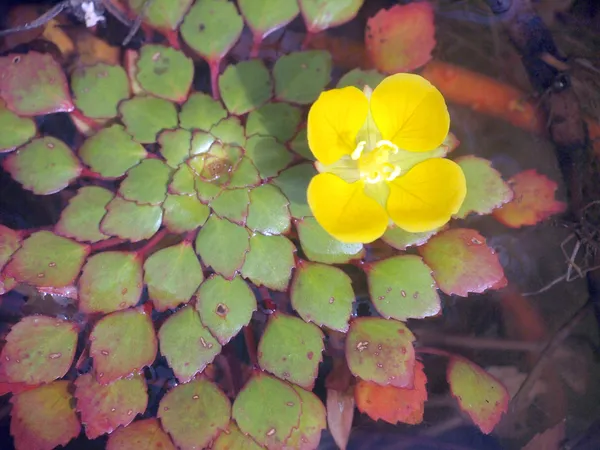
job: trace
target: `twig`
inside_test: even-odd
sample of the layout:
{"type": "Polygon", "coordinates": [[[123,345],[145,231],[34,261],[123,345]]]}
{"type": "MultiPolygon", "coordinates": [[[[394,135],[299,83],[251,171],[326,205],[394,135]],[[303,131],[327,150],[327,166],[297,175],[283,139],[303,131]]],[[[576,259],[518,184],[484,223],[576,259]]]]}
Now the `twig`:
{"type": "Polygon", "coordinates": [[[142,23],[144,17],[149,7],[153,2],[155,0],[145,0],[139,13],[132,25],[127,35],[123,41],[122,45],[125,46],[130,42],[139,29],[142,23]]]}
{"type": "Polygon", "coordinates": [[[56,5],[36,19],[28,23],[9,29],[4,30],[0,30],[0,37],[6,36],[12,34],[37,28],[43,26],[55,17],[60,14],[63,10],[69,6],[69,0],[66,0],[56,5]]]}
{"type": "Polygon", "coordinates": [[[531,352],[539,352],[546,344],[546,342],[526,341],[485,338],[465,336],[459,336],[447,335],[422,331],[412,330],[417,337],[419,342],[428,345],[440,345],[452,347],[468,348],[478,350],[516,351],[531,352]]]}

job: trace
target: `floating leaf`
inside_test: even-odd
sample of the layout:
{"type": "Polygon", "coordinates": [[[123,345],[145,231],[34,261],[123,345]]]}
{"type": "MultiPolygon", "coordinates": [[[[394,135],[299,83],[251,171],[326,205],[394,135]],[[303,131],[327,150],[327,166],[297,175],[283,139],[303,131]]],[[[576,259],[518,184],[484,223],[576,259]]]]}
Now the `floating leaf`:
{"type": "Polygon", "coordinates": [[[177,128],[178,124],[177,112],[174,104],[165,99],[144,95],[139,95],[121,102],[119,106],[119,111],[127,132],[132,136],[135,141],[143,144],[147,144],[156,142],[158,134],[163,130],[177,128]]]}
{"type": "Polygon", "coordinates": [[[351,431],[355,408],[355,401],[352,393],[338,391],[333,389],[327,389],[327,421],[329,429],[335,442],[341,450],[345,450],[347,446],[349,437],[351,431]]]}
{"type": "Polygon", "coordinates": [[[371,317],[361,317],[353,320],[350,325],[350,329],[346,339],[346,357],[350,371],[356,376],[368,381],[372,381],[381,385],[412,388],[414,379],[415,354],[413,346],[414,336],[403,323],[395,321],[371,317]]]}
{"type": "Polygon", "coordinates": [[[369,86],[373,90],[386,76],[375,70],[364,70],[357,68],[347,73],[338,81],[337,88],[341,88],[349,86],[354,86],[361,90],[363,90],[365,86],[369,86]]]}
{"type": "Polygon", "coordinates": [[[297,222],[298,233],[302,249],[304,253],[310,260],[327,264],[343,264],[355,259],[363,258],[365,251],[362,244],[358,243],[344,243],[329,235],[313,217],[306,217],[297,222]]]}
{"type": "Polygon", "coordinates": [[[164,163],[157,159],[147,159],[129,170],[126,177],[120,185],[119,192],[124,199],[133,201],[139,204],[160,204],[165,200],[167,189],[167,185],[171,175],[171,169],[164,163]]]}
{"type": "Polygon", "coordinates": [[[258,185],[261,181],[261,179],[257,169],[250,160],[249,158],[243,157],[234,172],[229,183],[229,188],[236,188],[249,187],[258,185]]]}
{"type": "Polygon", "coordinates": [[[182,164],[174,173],[171,181],[168,188],[169,193],[182,195],[186,195],[190,196],[195,194],[195,175],[192,169],[186,164],[182,164]]]}
{"type": "Polygon", "coordinates": [[[250,112],[247,119],[246,126],[246,136],[259,135],[265,137],[274,137],[280,142],[286,142],[292,138],[296,132],[301,120],[301,112],[299,108],[286,103],[278,102],[268,103],[250,112]]]}
{"type": "Polygon", "coordinates": [[[135,242],[150,238],[158,231],[162,221],[162,210],[160,206],[156,205],[139,205],[134,202],[127,201],[117,195],[106,207],[107,213],[101,223],[101,231],[105,233],[135,242]]]}
{"type": "Polygon", "coordinates": [[[58,288],[71,285],[78,275],[84,262],[90,251],[89,246],[81,244],[66,238],[60,237],[48,231],[40,231],[32,234],[22,244],[5,268],[4,274],[9,277],[13,277],[19,282],[35,286],[53,287],[58,288]]]}
{"type": "Polygon", "coordinates": [[[496,425],[500,421],[502,414],[507,412],[510,397],[505,387],[497,380],[481,368],[466,359],[458,357],[452,357],[448,363],[447,378],[452,395],[457,399],[462,410],[466,412],[485,435],[491,433],[496,425]]]}
{"type": "Polygon", "coordinates": [[[434,235],[440,231],[438,230],[433,230],[425,232],[415,233],[411,233],[395,226],[389,226],[382,237],[383,241],[394,248],[401,250],[405,250],[409,247],[416,246],[420,246],[424,244],[434,235]]]}
{"type": "Polygon", "coordinates": [[[319,398],[313,393],[305,390],[297,386],[293,385],[292,387],[300,397],[302,405],[302,410],[298,427],[292,431],[292,434],[285,445],[289,448],[309,450],[318,448],[321,437],[321,431],[327,427],[325,407],[319,398]]]}
{"type": "Polygon", "coordinates": [[[214,212],[221,217],[228,219],[237,224],[242,225],[246,224],[246,219],[248,215],[249,200],[249,193],[247,189],[233,189],[229,190],[223,190],[210,204],[214,212]]]}
{"type": "Polygon", "coordinates": [[[472,212],[482,215],[491,213],[492,211],[511,200],[513,196],[513,192],[510,188],[503,180],[500,173],[493,168],[490,161],[470,155],[455,160],[462,169],[465,175],[467,184],[467,195],[460,209],[455,217],[460,218],[464,218],[472,212]]]}
{"type": "Polygon", "coordinates": [[[152,321],[149,316],[134,309],[123,310],[109,314],[96,323],[90,336],[90,355],[93,359],[97,380],[102,384],[109,384],[119,379],[140,371],[143,367],[151,365],[154,361],[157,351],[157,341],[152,321]]]}
{"type": "Polygon", "coordinates": [[[48,136],[34,140],[10,154],[3,162],[4,169],[18,182],[22,184],[24,188],[29,190],[38,195],[46,195],[55,193],[65,188],[81,174],[81,166],[78,160],[71,150],[61,140],[48,136]]]}
{"type": "Polygon", "coordinates": [[[167,433],[163,431],[156,417],[147,419],[136,421],[124,428],[120,427],[110,434],[106,446],[106,450],[128,450],[133,449],[156,450],[176,450],[167,433]]]}
{"type": "Polygon", "coordinates": [[[555,200],[555,193],[557,189],[557,183],[544,176],[533,169],[518,173],[507,182],[512,188],[514,192],[514,197],[512,201],[493,212],[494,217],[503,224],[512,228],[517,228],[529,225],[534,225],[546,219],[555,214],[561,213],[565,211],[567,207],[565,203],[555,200]]]}
{"type": "Polygon", "coordinates": [[[237,271],[241,268],[243,264],[250,246],[248,230],[225,219],[221,219],[213,215],[208,220],[198,234],[195,245],[196,250],[205,264],[212,267],[214,271],[230,279],[234,276],[237,271]]]}
{"type": "Polygon", "coordinates": [[[291,226],[288,200],[277,187],[269,184],[265,184],[250,190],[250,203],[248,211],[247,225],[251,230],[263,233],[267,235],[272,235],[281,234],[287,232],[291,226]]]}
{"type": "Polygon", "coordinates": [[[196,310],[190,306],[186,306],[167,319],[159,330],[160,351],[166,358],[170,366],[181,383],[186,383],[193,379],[196,374],[203,371],[221,351],[221,346],[210,333],[208,329],[204,327],[196,310]]]}
{"type": "Polygon", "coordinates": [[[192,135],[189,130],[181,129],[174,130],[165,130],[161,132],[158,138],[158,142],[160,146],[160,153],[165,159],[167,164],[173,168],[177,168],[181,164],[187,159],[189,158],[190,154],[192,135]]]}
{"type": "Polygon", "coordinates": [[[290,149],[297,154],[310,161],[316,161],[315,157],[309,147],[307,139],[307,131],[306,127],[303,127],[289,144],[290,149]]]}
{"type": "Polygon", "coordinates": [[[194,74],[194,68],[192,60],[182,52],[171,47],[153,44],[146,44],[141,48],[137,62],[137,67],[136,78],[142,88],[147,92],[155,96],[180,103],[185,100],[191,87],[194,74]]]}
{"type": "Polygon", "coordinates": [[[283,448],[294,429],[298,427],[301,413],[301,399],[299,395],[289,384],[260,372],[256,372],[246,384],[238,395],[233,405],[232,415],[242,432],[249,435],[259,444],[268,448],[283,448]]]}
{"type": "Polygon", "coordinates": [[[441,290],[449,295],[455,294],[465,297],[470,293],[481,293],[491,288],[506,282],[503,269],[496,254],[486,243],[486,239],[473,229],[451,229],[435,236],[424,245],[419,250],[425,262],[433,271],[433,276],[441,290]]]}
{"type": "Polygon", "coordinates": [[[258,347],[258,360],[261,368],[270,372],[282,379],[299,385],[307,389],[313,389],[319,363],[322,359],[323,343],[323,333],[317,326],[305,322],[299,318],[275,312],[269,319],[268,323],[258,347]]]}
{"type": "Polygon", "coordinates": [[[243,127],[238,117],[229,117],[222,120],[217,124],[211,128],[211,134],[224,143],[229,144],[242,146],[245,144],[246,140],[243,127]]]}
{"type": "Polygon", "coordinates": [[[262,450],[263,448],[256,443],[253,439],[241,432],[235,422],[231,422],[226,431],[221,432],[212,445],[211,450],[234,450],[238,449],[243,450],[262,450]]]}
{"type": "Polygon", "coordinates": [[[431,274],[431,269],[424,263],[420,257],[413,255],[404,255],[378,261],[367,267],[367,276],[372,304],[383,317],[404,321],[409,318],[423,318],[438,315],[441,309],[440,301],[435,281],[431,274]]]}
{"type": "Polygon", "coordinates": [[[136,253],[109,251],[96,254],[89,258],[83,269],[78,287],[79,299],[79,310],[85,313],[107,313],[135,306],[138,302],[141,295],[143,278],[142,267],[142,261],[136,253]]]}
{"type": "Polygon", "coordinates": [[[10,399],[12,406],[10,428],[10,433],[13,437],[15,448],[31,450],[51,450],[59,446],[64,446],[79,434],[81,426],[73,406],[73,398],[69,391],[70,383],[66,381],[56,381],[37,388],[16,394],[10,399]]]}
{"type": "Polygon", "coordinates": [[[355,296],[352,287],[350,277],[338,268],[322,264],[304,262],[299,264],[291,286],[291,298],[292,306],[305,321],[315,323],[320,326],[325,326],[331,329],[346,332],[348,328],[348,321],[350,317],[355,296]]]}
{"type": "Polygon", "coordinates": [[[62,212],[59,220],[55,227],[55,231],[61,235],[85,242],[97,242],[108,238],[109,236],[100,231],[100,223],[106,212],[105,206],[114,198],[114,194],[110,191],[101,187],[95,186],[86,186],[79,189],[76,195],[70,199],[68,204],[62,212]]]}
{"type": "Polygon", "coordinates": [[[210,381],[206,379],[198,379],[188,383],[179,385],[170,390],[159,403],[158,416],[164,428],[171,436],[176,445],[182,450],[193,450],[206,447],[217,435],[220,431],[226,429],[231,417],[231,405],[226,395],[210,381]]]}
{"type": "Polygon", "coordinates": [[[258,170],[261,178],[269,178],[275,176],[288,165],[292,162],[292,154],[288,151],[284,145],[276,141],[274,137],[254,136],[247,140],[245,148],[247,155],[258,170]]]}
{"type": "Polygon", "coordinates": [[[198,129],[208,131],[216,124],[226,117],[227,113],[222,104],[218,101],[213,99],[210,95],[199,92],[195,92],[189,96],[188,100],[182,105],[180,116],[180,123],[181,127],[190,130],[198,129]]]}
{"type": "Polygon", "coordinates": [[[277,99],[294,103],[303,104],[308,104],[314,102],[326,86],[330,81],[331,66],[332,62],[329,52],[318,50],[309,50],[311,51],[297,52],[282,56],[277,61],[273,69],[273,74],[275,82],[275,91],[277,99]]]}
{"type": "Polygon", "coordinates": [[[423,364],[419,361],[415,363],[414,387],[410,389],[391,386],[384,386],[368,381],[360,380],[354,390],[357,408],[374,420],[381,419],[394,425],[399,422],[414,425],[419,424],[423,421],[424,403],[427,399],[426,383],[427,379],[423,370],[423,364]]]}
{"type": "Polygon", "coordinates": [[[7,227],[0,225],[0,271],[10,259],[11,256],[18,250],[21,245],[21,238],[19,233],[7,227]]]}
{"type": "Polygon", "coordinates": [[[74,324],[62,320],[38,315],[25,317],[13,326],[6,338],[6,343],[2,349],[0,359],[2,371],[8,381],[12,383],[19,383],[36,384],[47,383],[64,376],[70,367],[74,356],[77,343],[78,329],[74,324]]]}
{"type": "Polygon", "coordinates": [[[79,155],[85,164],[87,164],[94,171],[105,177],[120,177],[129,169],[138,163],[148,155],[143,146],[132,140],[131,136],[127,134],[122,126],[115,124],[101,130],[97,133],[86,140],[79,151],[79,155]]]}
{"type": "Polygon", "coordinates": [[[313,215],[307,202],[306,192],[311,179],[317,172],[313,165],[309,163],[304,163],[289,168],[285,170],[277,177],[272,182],[279,187],[290,202],[290,211],[293,218],[300,218],[313,215]]]}
{"type": "Polygon", "coordinates": [[[238,5],[243,16],[251,29],[254,36],[254,42],[260,42],[271,33],[283,27],[293,20],[298,15],[299,11],[298,5],[296,0],[279,0],[275,3],[271,0],[239,0],[238,5]]]}
{"type": "MultiPolygon", "coordinates": [[[[144,0],[128,0],[127,2],[132,10],[137,14],[144,12],[144,23],[150,25],[166,34],[166,32],[177,29],[193,1],[194,0],[153,0],[150,4],[144,0]]],[[[139,448],[146,448],[141,445],[139,448]]]]}
{"type": "Polygon", "coordinates": [[[375,67],[381,72],[389,74],[412,71],[426,64],[431,58],[431,53],[436,44],[433,9],[432,5],[428,2],[416,2],[403,5],[394,5],[388,10],[382,9],[374,16],[368,20],[365,35],[366,50],[375,67]]]}
{"type": "Polygon", "coordinates": [[[34,116],[62,112],[71,112],[74,108],[70,96],[67,82],[63,70],[50,54],[44,54],[32,51],[25,54],[13,54],[0,58],[0,97],[5,101],[8,108],[20,116],[34,116]]]}
{"type": "Polygon", "coordinates": [[[204,203],[207,204],[214,200],[222,190],[220,186],[213,182],[207,182],[203,180],[198,176],[195,180],[195,186],[198,198],[204,203]]]}
{"type": "Polygon", "coordinates": [[[108,385],[103,385],[97,382],[95,377],[90,373],[79,376],[75,381],[75,397],[77,401],[77,408],[81,415],[81,420],[85,428],[86,436],[90,439],[94,439],[104,434],[111,433],[120,426],[128,426],[138,414],[142,414],[146,410],[148,399],[146,384],[144,378],[138,375],[131,378],[118,380],[108,385]]]}
{"type": "Polygon", "coordinates": [[[317,33],[326,29],[340,25],[353,19],[362,5],[364,0],[338,0],[334,2],[326,0],[299,0],[300,8],[309,33],[317,33]]]}
{"type": "Polygon", "coordinates": [[[240,37],[243,27],[243,21],[234,4],[226,0],[197,0],[187,14],[180,28],[181,34],[185,42],[202,57],[208,61],[220,61],[230,50],[240,37]]]}
{"type": "Polygon", "coordinates": [[[237,335],[241,328],[249,323],[253,312],[257,309],[257,305],[255,295],[247,284],[238,275],[230,281],[218,275],[213,275],[198,288],[196,307],[204,324],[223,346],[237,335]]]}
{"type": "Polygon", "coordinates": [[[74,102],[78,109],[87,117],[94,119],[109,119],[115,117],[118,113],[117,108],[119,103],[130,96],[130,90],[129,81],[126,73],[122,66],[112,65],[104,63],[99,63],[93,66],[83,67],[76,68],[71,77],[71,88],[74,94],[74,102]]]}
{"type": "Polygon", "coordinates": [[[292,269],[295,264],[294,259],[295,245],[284,236],[266,236],[259,233],[255,233],[250,237],[249,246],[249,251],[245,259],[241,272],[244,277],[251,280],[256,286],[264,286],[271,289],[281,291],[285,291],[288,285],[292,269]]]}
{"type": "Polygon", "coordinates": [[[36,125],[33,119],[21,117],[9,110],[0,98],[0,153],[8,152],[14,150],[15,148],[24,144],[34,137],[36,133],[36,125]]]}
{"type": "Polygon", "coordinates": [[[203,225],[209,217],[210,211],[209,207],[203,204],[196,196],[174,195],[168,195],[163,205],[163,223],[168,230],[174,233],[181,233],[194,230],[203,225]]]}
{"type": "Polygon", "coordinates": [[[270,74],[262,60],[256,59],[248,61],[242,61],[235,65],[229,65],[222,75],[219,78],[219,90],[225,105],[231,114],[240,115],[244,114],[259,107],[267,101],[272,95],[273,86],[270,74]]]}
{"type": "Polygon", "coordinates": [[[192,156],[208,152],[215,142],[215,137],[207,132],[197,130],[193,132],[190,151],[190,155],[192,156]]]}

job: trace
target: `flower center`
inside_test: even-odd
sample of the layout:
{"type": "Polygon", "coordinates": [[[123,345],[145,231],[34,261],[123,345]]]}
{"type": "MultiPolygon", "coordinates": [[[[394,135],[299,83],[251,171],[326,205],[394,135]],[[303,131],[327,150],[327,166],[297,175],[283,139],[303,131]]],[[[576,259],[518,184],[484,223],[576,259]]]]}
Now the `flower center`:
{"type": "Polygon", "coordinates": [[[372,149],[365,150],[367,145],[366,141],[360,141],[351,155],[351,158],[358,161],[359,170],[361,179],[368,183],[377,183],[383,181],[391,181],[401,174],[401,168],[392,162],[390,156],[398,154],[399,148],[391,142],[386,140],[379,140],[372,149]]]}

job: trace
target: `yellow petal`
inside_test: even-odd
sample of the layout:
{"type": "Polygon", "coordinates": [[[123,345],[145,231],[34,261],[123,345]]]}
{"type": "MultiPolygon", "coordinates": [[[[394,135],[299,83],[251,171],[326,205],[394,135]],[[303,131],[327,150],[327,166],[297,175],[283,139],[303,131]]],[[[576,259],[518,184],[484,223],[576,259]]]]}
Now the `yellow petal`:
{"type": "Polygon", "coordinates": [[[387,205],[388,214],[397,226],[409,232],[424,232],[438,228],[446,224],[459,209],[463,202],[466,194],[466,182],[464,174],[459,165],[447,159],[435,158],[419,163],[404,175],[397,178],[389,183],[390,189],[387,205]]]}
{"type": "Polygon", "coordinates": [[[389,140],[402,149],[415,152],[428,151],[433,150],[442,144],[448,134],[450,123],[449,114],[442,94],[428,81],[419,75],[400,73],[388,77],[379,84],[372,93],[370,105],[372,116],[384,140],[389,140]]]}
{"type": "Polygon", "coordinates": [[[323,92],[312,106],[308,114],[307,129],[307,135],[309,147],[317,160],[324,164],[332,164],[344,155],[350,155],[356,147],[356,136],[365,122],[369,108],[369,104],[365,95],[358,89],[354,87],[346,87],[341,89],[335,89],[323,92]]]}
{"type": "Polygon", "coordinates": [[[330,234],[337,239],[346,243],[369,243],[381,237],[386,230],[389,220],[384,208],[375,200],[367,196],[364,191],[364,183],[360,181],[350,184],[330,173],[325,173],[316,175],[310,182],[307,193],[308,203],[318,223],[330,234]]]}

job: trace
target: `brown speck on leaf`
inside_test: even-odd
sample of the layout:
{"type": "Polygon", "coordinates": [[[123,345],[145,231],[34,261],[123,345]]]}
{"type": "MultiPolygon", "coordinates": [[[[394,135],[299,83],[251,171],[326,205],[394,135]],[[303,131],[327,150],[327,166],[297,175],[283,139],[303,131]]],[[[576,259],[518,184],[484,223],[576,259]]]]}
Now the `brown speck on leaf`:
{"type": "Polygon", "coordinates": [[[380,296],[379,295],[378,300],[384,300],[385,298],[385,296],[380,296]]]}
{"type": "Polygon", "coordinates": [[[56,263],[55,262],[51,262],[47,265],[50,267],[55,267],[56,265],[56,263]]]}
{"type": "Polygon", "coordinates": [[[160,52],[156,52],[152,57],[152,61],[155,62],[159,60],[160,58],[160,52]]]}
{"type": "Polygon", "coordinates": [[[413,299],[417,299],[419,297],[419,293],[417,290],[413,295],[413,299]]]}
{"type": "Polygon", "coordinates": [[[308,67],[307,64],[303,63],[303,65],[302,63],[300,67],[303,69],[306,69],[308,67]]]}
{"type": "Polygon", "coordinates": [[[294,403],[292,402],[287,402],[286,405],[292,407],[294,406],[294,403]]]}
{"type": "Polygon", "coordinates": [[[53,353],[49,354],[49,358],[52,359],[57,359],[61,357],[63,355],[59,352],[55,353],[53,353]]]}
{"type": "Polygon", "coordinates": [[[101,350],[101,354],[105,356],[108,356],[109,355],[109,351],[105,350],[101,350]]]}
{"type": "Polygon", "coordinates": [[[388,287],[386,290],[387,295],[388,294],[392,291],[392,287],[388,287]]]}
{"type": "Polygon", "coordinates": [[[126,303],[125,302],[121,302],[119,305],[120,308],[124,308],[126,307],[126,303]]]}
{"type": "Polygon", "coordinates": [[[381,363],[377,363],[377,367],[379,368],[383,368],[383,364],[381,363]]]}
{"type": "Polygon", "coordinates": [[[367,349],[369,344],[367,341],[362,341],[357,343],[356,348],[359,352],[361,352],[367,349]]]}
{"type": "Polygon", "coordinates": [[[198,28],[200,32],[204,31],[205,29],[205,25],[201,23],[202,24],[199,24],[198,28]]]}
{"type": "Polygon", "coordinates": [[[123,288],[121,291],[121,294],[124,295],[128,292],[128,289],[127,288],[123,288]]]}
{"type": "Polygon", "coordinates": [[[312,360],[312,359],[314,355],[314,353],[312,352],[308,352],[307,354],[307,358],[310,360],[312,360]]]}
{"type": "Polygon", "coordinates": [[[406,297],[407,294],[406,294],[405,290],[401,290],[401,295],[402,297],[406,297]]]}
{"type": "Polygon", "coordinates": [[[199,399],[199,395],[196,394],[196,396],[195,394],[192,398],[195,400],[199,399]]]}
{"type": "Polygon", "coordinates": [[[267,433],[267,436],[272,436],[276,433],[276,429],[275,428],[271,428],[267,433]]]}
{"type": "Polygon", "coordinates": [[[292,375],[288,372],[283,372],[282,375],[284,378],[288,378],[292,375]]]}
{"type": "Polygon", "coordinates": [[[39,278],[44,278],[45,274],[43,273],[38,273],[37,276],[39,278]]]}
{"type": "Polygon", "coordinates": [[[50,142],[47,143],[47,148],[52,149],[55,147],[54,143],[50,142]]]}
{"type": "Polygon", "coordinates": [[[399,353],[406,354],[407,351],[405,347],[400,347],[399,351],[401,352],[399,353]]]}
{"type": "Polygon", "coordinates": [[[17,64],[21,61],[21,57],[19,56],[15,56],[12,61],[14,63],[12,64],[17,64]]]}
{"type": "Polygon", "coordinates": [[[216,310],[216,314],[222,317],[227,315],[228,311],[228,310],[227,306],[221,303],[220,302],[217,306],[216,310]]]}
{"type": "Polygon", "coordinates": [[[334,303],[335,299],[333,296],[329,298],[329,303],[332,304],[334,303]]]}
{"type": "Polygon", "coordinates": [[[116,410],[116,408],[111,408],[111,412],[115,412],[116,410]]]}

